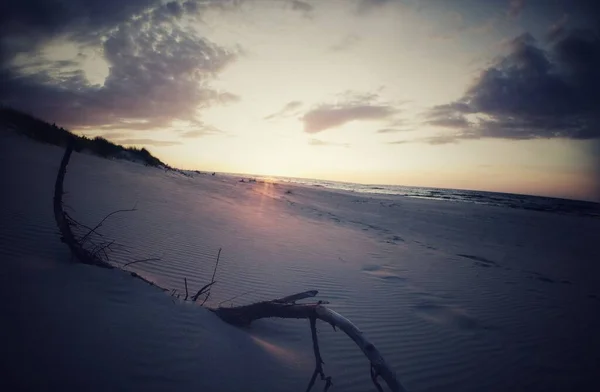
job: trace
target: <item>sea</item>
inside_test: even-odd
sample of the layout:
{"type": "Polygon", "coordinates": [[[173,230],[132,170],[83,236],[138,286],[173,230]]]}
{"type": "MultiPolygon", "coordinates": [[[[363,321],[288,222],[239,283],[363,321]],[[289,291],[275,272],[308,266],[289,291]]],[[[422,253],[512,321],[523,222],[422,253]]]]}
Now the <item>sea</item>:
{"type": "Polygon", "coordinates": [[[478,204],[517,209],[521,209],[600,218],[600,203],[597,202],[530,195],[483,191],[395,185],[369,184],[362,184],[346,182],[278,176],[259,176],[235,173],[222,173],[231,176],[236,176],[242,179],[254,179],[259,182],[270,181],[281,183],[289,183],[347,191],[366,194],[395,195],[414,198],[419,198],[435,200],[478,204]]]}

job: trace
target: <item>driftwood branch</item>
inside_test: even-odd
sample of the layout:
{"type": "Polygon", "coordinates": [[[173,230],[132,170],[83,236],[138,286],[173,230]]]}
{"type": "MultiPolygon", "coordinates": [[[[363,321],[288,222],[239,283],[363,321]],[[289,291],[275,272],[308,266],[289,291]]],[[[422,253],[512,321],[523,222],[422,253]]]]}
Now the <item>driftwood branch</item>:
{"type": "Polygon", "coordinates": [[[311,331],[311,335],[313,343],[313,349],[315,357],[315,369],[307,387],[306,392],[309,392],[312,388],[315,382],[318,375],[320,376],[321,380],[325,380],[326,384],[323,391],[327,391],[332,384],[331,377],[326,377],[322,366],[324,363],[321,356],[319,347],[318,342],[318,338],[316,328],[316,317],[310,317],[309,319],[311,331]]]}
{"type": "Polygon", "coordinates": [[[211,280],[207,294],[203,301],[201,305],[203,306],[211,295],[211,288],[212,286],[215,282],[215,280],[214,280],[218,266],[220,258],[220,253],[221,255],[222,248],[219,248],[218,254],[217,257],[216,262],[211,280]]]}
{"type": "Polygon", "coordinates": [[[212,285],[216,283],[216,281],[212,281],[214,282],[211,282],[202,287],[191,299],[194,302],[196,302],[199,296],[205,293],[212,285]]]}
{"type": "Polygon", "coordinates": [[[88,233],[85,234],[80,241],[81,242],[83,243],[91,234],[98,234],[97,229],[101,227],[104,222],[109,218],[117,213],[130,212],[136,211],[135,207],[134,207],[130,209],[123,209],[114,211],[106,215],[94,228],[90,229],[89,229],[88,233]]]}
{"type": "Polygon", "coordinates": [[[295,303],[295,302],[303,299],[315,297],[318,293],[318,291],[316,290],[309,290],[311,291],[307,291],[300,293],[284,297],[279,299],[273,300],[273,302],[284,303],[295,303]]]}
{"type": "Polygon", "coordinates": [[[186,294],[184,300],[187,301],[188,297],[188,291],[187,280],[188,279],[184,278],[185,290],[186,294]]]}
{"type": "MultiPolygon", "coordinates": [[[[67,213],[64,206],[62,198],[64,193],[63,185],[69,161],[73,151],[73,141],[70,140],[61,161],[54,188],[53,207],[54,216],[61,235],[61,241],[65,243],[69,248],[73,257],[82,263],[110,269],[115,267],[108,262],[108,256],[106,252],[114,243],[114,241],[97,244],[91,238],[92,233],[93,234],[103,237],[97,230],[106,219],[119,212],[124,212],[130,210],[121,210],[115,211],[109,214],[97,225],[93,229],[78,222],[67,213]],[[88,233],[80,239],[75,236],[71,227],[82,227],[88,229],[88,233]],[[83,245],[86,240],[94,246],[91,250],[85,248],[83,245]]],[[[150,285],[158,287],[164,291],[169,291],[163,288],[134,272],[130,272],[132,277],[142,280],[150,285]]],[[[122,268],[131,264],[153,260],[157,259],[145,259],[143,260],[136,260],[125,264],[122,268]]]]}
{"type": "Polygon", "coordinates": [[[68,144],[60,165],[55,184],[53,203],[53,207],[55,220],[62,236],[61,240],[67,245],[74,256],[82,263],[107,268],[112,268],[114,267],[100,257],[98,253],[93,253],[84,248],[81,242],[77,240],[72,231],[71,227],[73,220],[69,218],[68,214],[64,211],[62,198],[63,192],[63,184],[67,166],[69,162],[73,149],[73,141],[71,140],[68,144]]]}
{"type": "MultiPolygon", "coordinates": [[[[255,320],[267,318],[319,319],[341,330],[353,340],[370,362],[372,369],[371,377],[377,388],[378,385],[377,378],[381,377],[393,392],[405,391],[404,387],[398,381],[394,372],[377,349],[368,339],[359,328],[346,318],[334,311],[324,306],[321,302],[310,304],[296,304],[294,301],[315,296],[317,291],[307,291],[271,301],[265,301],[243,306],[227,308],[221,307],[213,310],[220,318],[229,323],[240,326],[248,326],[255,320]]],[[[322,371],[317,364],[313,378],[322,371]]],[[[321,361],[320,354],[315,349],[316,362],[321,361]]],[[[310,388],[314,382],[311,377],[310,388]]],[[[313,344],[318,345],[314,337],[313,344]]]]}
{"type": "MultiPolygon", "coordinates": [[[[331,378],[326,376],[323,369],[323,363],[319,348],[315,321],[319,319],[341,330],[353,340],[370,362],[370,374],[373,382],[378,391],[383,391],[378,381],[378,377],[384,380],[392,392],[406,391],[397,379],[395,374],[377,349],[355,325],[343,316],[324,306],[325,302],[321,301],[307,304],[296,304],[300,300],[315,297],[319,291],[311,290],[269,301],[265,301],[243,306],[226,308],[220,307],[211,310],[224,321],[234,325],[243,326],[248,326],[255,320],[263,318],[284,318],[309,319],[315,357],[315,368],[306,391],[311,391],[318,375],[325,383],[325,391],[332,385],[331,378]]],[[[97,225],[93,228],[81,239],[77,239],[73,233],[71,227],[84,226],[78,223],[65,212],[62,199],[63,192],[63,184],[67,166],[73,150],[73,142],[70,141],[61,162],[55,184],[53,203],[54,216],[58,227],[62,236],[61,240],[67,244],[73,256],[77,258],[81,263],[99,266],[105,268],[114,268],[108,261],[106,250],[110,248],[113,242],[96,245],[93,251],[85,249],[82,244],[85,240],[89,240],[106,219],[119,212],[131,211],[136,209],[119,210],[109,214],[97,225]],[[101,253],[105,255],[105,260],[100,257],[101,253]]],[[[215,278],[220,256],[221,248],[219,250],[211,282],[202,287],[190,300],[197,301],[200,295],[207,293],[203,305],[210,295],[210,288],[216,283],[215,278]]],[[[152,286],[156,284],[131,271],[132,276],[143,280],[152,286]]],[[[126,263],[122,268],[129,265],[154,259],[144,259],[126,263]]],[[[184,279],[186,291],[185,299],[188,299],[187,279],[184,279]]],[[[175,296],[176,290],[172,290],[171,296],[175,296]]],[[[165,291],[169,291],[161,287],[156,286],[165,291]]]]}
{"type": "Polygon", "coordinates": [[[256,292],[258,290],[249,290],[251,291],[247,291],[241,294],[235,295],[235,296],[224,300],[218,303],[217,307],[218,306],[222,305],[224,303],[229,302],[233,300],[243,296],[249,294],[256,292]]]}

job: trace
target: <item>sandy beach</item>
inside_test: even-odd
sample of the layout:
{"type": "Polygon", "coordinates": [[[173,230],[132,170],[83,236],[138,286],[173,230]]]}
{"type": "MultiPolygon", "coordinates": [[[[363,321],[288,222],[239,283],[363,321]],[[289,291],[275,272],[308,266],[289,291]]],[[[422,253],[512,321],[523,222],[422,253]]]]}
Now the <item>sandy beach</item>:
{"type": "MultiPolygon", "coordinates": [[[[161,260],[126,267],[158,285],[183,292],[185,277],[193,292],[210,280],[217,252],[223,249],[214,289],[207,305],[240,305],[312,289],[320,290],[319,298],[332,302],[330,307],[349,318],[371,338],[409,390],[513,391],[586,390],[599,383],[594,376],[600,362],[600,348],[593,338],[600,325],[598,219],[480,205],[384,195],[370,195],[290,184],[263,182],[243,183],[236,177],[201,174],[189,176],[123,161],[111,161],[79,153],[73,155],[65,183],[65,201],[79,221],[92,225],[114,209],[136,207],[136,211],[115,216],[103,225],[102,233],[120,244],[110,256],[117,266],[134,259],[157,258],[161,260]]],[[[25,389],[152,390],[295,391],[304,389],[312,372],[313,362],[308,321],[261,319],[245,330],[228,325],[203,308],[178,301],[157,289],[120,271],[109,271],[71,263],[68,248],[61,243],[52,215],[51,199],[54,179],[63,151],[60,147],[39,144],[9,133],[3,134],[1,160],[4,194],[1,233],[3,340],[8,343],[1,363],[8,382],[25,389]]],[[[371,391],[367,360],[347,337],[320,323],[319,332],[327,373],[333,377],[335,391],[371,391]]]]}

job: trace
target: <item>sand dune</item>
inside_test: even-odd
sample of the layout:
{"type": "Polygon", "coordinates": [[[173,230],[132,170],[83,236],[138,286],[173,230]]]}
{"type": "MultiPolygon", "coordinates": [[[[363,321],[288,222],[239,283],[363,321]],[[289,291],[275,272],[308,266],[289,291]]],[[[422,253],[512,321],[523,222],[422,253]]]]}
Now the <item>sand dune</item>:
{"type": "MultiPolygon", "coordinates": [[[[594,374],[600,363],[600,347],[593,338],[600,327],[599,219],[390,195],[366,195],[294,184],[239,183],[239,177],[177,174],[122,161],[110,161],[83,154],[74,154],[66,177],[66,201],[79,221],[93,225],[113,209],[136,207],[137,211],[115,216],[102,227],[102,233],[121,244],[111,255],[116,265],[140,258],[159,257],[159,261],[130,265],[130,269],[166,288],[184,291],[184,276],[192,292],[210,280],[218,248],[223,249],[210,304],[239,305],[313,288],[369,335],[409,390],[505,391],[509,390],[538,391],[600,388],[594,374]]],[[[158,390],[304,390],[313,366],[308,323],[286,320],[259,320],[248,330],[233,329],[195,305],[175,303],[160,291],[117,272],[70,264],[67,248],[60,243],[51,210],[52,184],[63,150],[2,134],[0,162],[5,199],[0,214],[0,252],[5,267],[1,271],[7,327],[2,329],[3,340],[10,343],[1,364],[16,382],[34,389],[74,387],[89,390],[123,389],[158,390]]],[[[322,325],[320,331],[326,370],[338,391],[371,391],[367,361],[347,337],[322,325]]]]}

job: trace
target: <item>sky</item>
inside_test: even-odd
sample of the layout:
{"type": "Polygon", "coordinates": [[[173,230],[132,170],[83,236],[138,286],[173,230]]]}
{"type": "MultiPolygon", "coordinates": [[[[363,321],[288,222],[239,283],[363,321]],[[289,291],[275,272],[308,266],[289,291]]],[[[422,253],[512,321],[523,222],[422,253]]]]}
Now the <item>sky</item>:
{"type": "Polygon", "coordinates": [[[324,179],[354,182],[500,191],[600,201],[600,2],[593,0],[205,0],[164,1],[156,0],[22,0],[0,4],[0,102],[89,137],[102,136],[116,143],[144,147],[170,165],[186,169],[324,179]]]}

